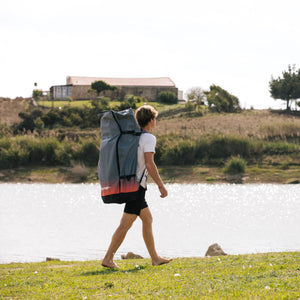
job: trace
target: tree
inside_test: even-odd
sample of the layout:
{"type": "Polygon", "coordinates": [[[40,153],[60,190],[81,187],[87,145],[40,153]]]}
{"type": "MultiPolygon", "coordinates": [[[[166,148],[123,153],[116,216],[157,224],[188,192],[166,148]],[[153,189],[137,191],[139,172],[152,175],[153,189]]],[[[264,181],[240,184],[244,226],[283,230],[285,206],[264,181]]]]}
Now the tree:
{"type": "Polygon", "coordinates": [[[42,95],[42,91],[40,90],[34,89],[32,94],[32,98],[33,97],[35,101],[38,101],[42,95]]]}
{"type": "Polygon", "coordinates": [[[202,88],[198,87],[193,87],[188,90],[186,96],[187,94],[188,101],[192,102],[193,103],[196,110],[200,110],[201,106],[205,104],[206,97],[204,92],[202,88]]]}
{"type": "Polygon", "coordinates": [[[114,86],[112,86],[101,80],[97,81],[96,81],[91,84],[91,88],[96,91],[98,98],[100,94],[100,93],[107,90],[115,91],[117,88],[114,86]]]}
{"type": "Polygon", "coordinates": [[[207,100],[208,105],[210,110],[218,112],[229,112],[227,113],[235,112],[239,112],[241,109],[239,103],[239,99],[235,96],[223,89],[219,86],[213,85],[210,86],[210,91],[205,92],[207,100]]]}
{"type": "Polygon", "coordinates": [[[291,104],[294,100],[297,104],[296,100],[300,98],[300,69],[298,70],[297,71],[295,65],[291,67],[289,64],[288,68],[288,71],[283,71],[282,74],[282,78],[278,77],[277,79],[274,79],[272,75],[271,80],[269,83],[270,91],[272,98],[277,99],[279,99],[287,102],[286,110],[290,110],[291,108],[291,104]]]}

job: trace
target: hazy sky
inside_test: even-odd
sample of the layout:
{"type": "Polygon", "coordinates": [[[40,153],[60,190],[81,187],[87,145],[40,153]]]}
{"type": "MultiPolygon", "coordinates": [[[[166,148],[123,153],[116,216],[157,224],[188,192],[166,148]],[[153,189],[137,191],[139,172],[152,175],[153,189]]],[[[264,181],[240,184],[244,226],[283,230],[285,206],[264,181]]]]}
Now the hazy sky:
{"type": "Polygon", "coordinates": [[[271,107],[285,107],[284,101],[270,99],[268,83],[273,75],[277,78],[291,63],[300,68],[300,0],[279,0],[187,0],[183,1],[171,0],[153,0],[149,1],[133,0],[87,0],[83,1],[71,0],[11,0],[0,3],[0,97],[30,96],[36,81],[40,89],[49,90],[50,86],[65,84],[67,76],[132,77],[170,77],[179,89],[185,92],[196,85],[208,90],[211,84],[219,85],[239,98],[242,107],[266,108],[271,107]]]}

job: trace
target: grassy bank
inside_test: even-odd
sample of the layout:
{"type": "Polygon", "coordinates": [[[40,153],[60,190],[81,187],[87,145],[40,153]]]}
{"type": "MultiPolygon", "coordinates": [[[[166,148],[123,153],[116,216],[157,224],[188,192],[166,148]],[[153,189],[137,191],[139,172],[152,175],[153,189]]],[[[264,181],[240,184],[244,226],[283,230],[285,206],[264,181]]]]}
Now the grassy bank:
{"type": "Polygon", "coordinates": [[[177,258],[169,264],[153,268],[149,259],[118,261],[120,269],[116,270],[109,270],[101,267],[100,261],[74,262],[52,262],[21,264],[10,264],[0,265],[0,299],[140,299],[287,299],[299,299],[300,295],[299,277],[300,273],[300,252],[290,252],[286,253],[273,253],[216,257],[208,258],[177,258]]]}
{"type": "MultiPolygon", "coordinates": [[[[281,165],[277,166],[264,165],[256,166],[258,165],[247,166],[246,171],[241,178],[224,174],[222,168],[205,165],[196,165],[192,166],[163,166],[158,169],[164,182],[169,183],[237,183],[272,183],[285,184],[300,179],[300,168],[295,166],[284,168],[281,165]]],[[[0,170],[0,182],[42,183],[98,183],[97,167],[85,167],[79,164],[72,167],[49,167],[45,166],[23,167],[12,169],[8,169],[0,170]]],[[[151,182],[151,176],[148,181],[151,182]]]]}
{"type": "MultiPolygon", "coordinates": [[[[163,178],[168,182],[218,182],[229,181],[222,171],[230,157],[241,157],[245,162],[245,173],[243,177],[243,182],[269,182],[284,183],[292,179],[300,180],[300,119],[298,115],[269,110],[259,111],[252,110],[234,114],[219,114],[203,112],[187,112],[182,105],[160,107],[160,115],[154,133],[157,137],[157,144],[155,160],[162,172],[163,178]]],[[[99,128],[60,127],[52,129],[45,129],[40,132],[35,131],[20,135],[13,135],[7,126],[0,124],[0,181],[13,181],[54,182],[52,174],[56,174],[57,182],[95,182],[96,167],[98,160],[100,137],[100,132],[99,128]],[[73,176],[73,165],[81,165],[84,177],[80,175],[80,180],[73,176]]]]}

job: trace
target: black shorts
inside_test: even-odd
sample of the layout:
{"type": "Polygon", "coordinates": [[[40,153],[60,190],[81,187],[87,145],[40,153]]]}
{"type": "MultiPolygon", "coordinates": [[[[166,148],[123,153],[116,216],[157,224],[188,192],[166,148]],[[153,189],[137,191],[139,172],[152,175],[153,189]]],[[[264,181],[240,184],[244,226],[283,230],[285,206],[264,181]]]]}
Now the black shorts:
{"type": "Polygon", "coordinates": [[[141,188],[140,186],[138,195],[137,200],[131,201],[127,203],[126,204],[124,210],[125,213],[131,214],[135,214],[139,216],[142,209],[143,209],[149,206],[148,205],[145,199],[145,195],[146,189],[145,190],[142,186],[141,188]]]}

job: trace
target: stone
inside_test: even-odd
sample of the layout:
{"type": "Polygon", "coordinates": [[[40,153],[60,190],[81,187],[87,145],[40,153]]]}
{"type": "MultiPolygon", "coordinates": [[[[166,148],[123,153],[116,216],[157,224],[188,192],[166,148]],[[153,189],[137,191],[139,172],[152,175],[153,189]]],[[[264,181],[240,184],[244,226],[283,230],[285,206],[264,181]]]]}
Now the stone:
{"type": "Polygon", "coordinates": [[[47,261],[60,261],[60,259],[56,258],[47,257],[46,260],[47,261]]]}
{"type": "Polygon", "coordinates": [[[137,254],[132,253],[134,252],[129,252],[125,255],[121,255],[121,258],[124,259],[143,259],[143,257],[137,254]]]}
{"type": "Polygon", "coordinates": [[[240,184],[243,183],[243,175],[241,174],[236,174],[234,175],[227,175],[225,178],[226,181],[230,183],[240,184]]]}
{"type": "Polygon", "coordinates": [[[292,178],[294,179],[290,179],[286,181],[286,184],[299,184],[300,182],[298,179],[292,178]]]}
{"type": "Polygon", "coordinates": [[[222,256],[227,255],[222,249],[220,245],[216,243],[211,245],[210,245],[208,249],[205,254],[205,256],[222,256]]]}

